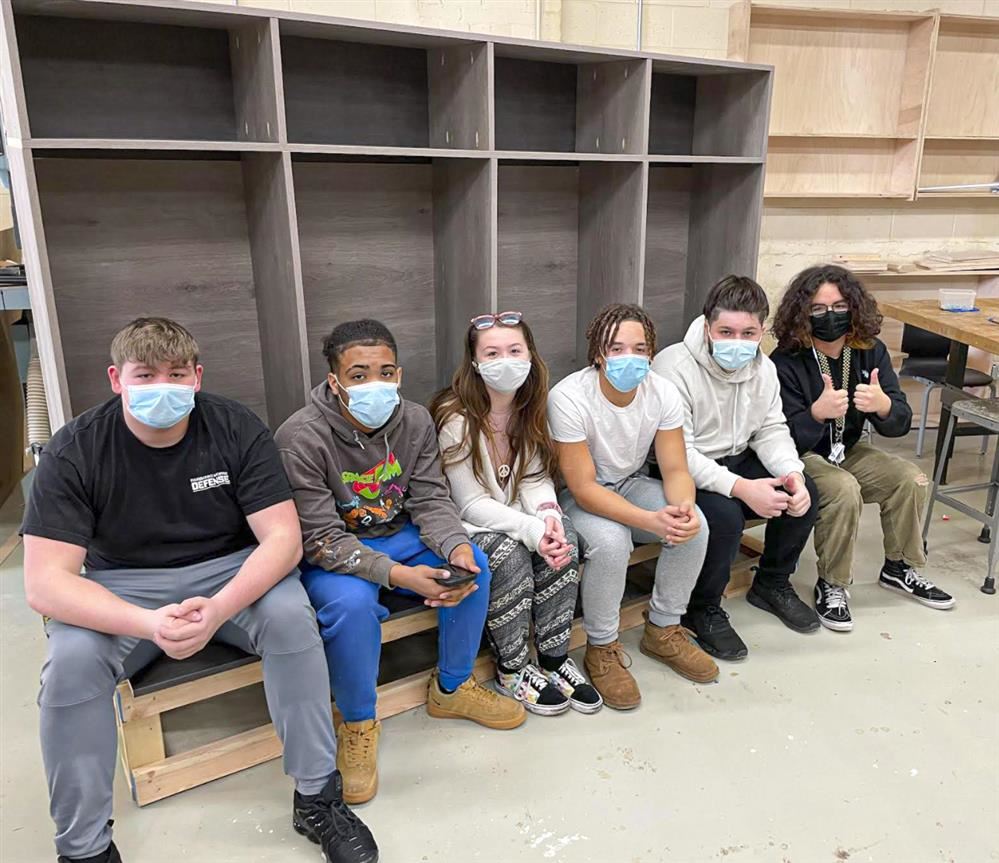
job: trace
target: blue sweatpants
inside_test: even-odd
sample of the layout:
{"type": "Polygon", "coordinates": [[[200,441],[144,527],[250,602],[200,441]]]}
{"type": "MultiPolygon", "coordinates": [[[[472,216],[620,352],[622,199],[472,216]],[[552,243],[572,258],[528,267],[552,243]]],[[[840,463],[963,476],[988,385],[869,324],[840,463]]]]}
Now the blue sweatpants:
{"type": "MultiPolygon", "coordinates": [[[[388,609],[379,602],[379,585],[354,575],[327,571],[319,567],[303,565],[301,577],[310,600],[316,610],[320,633],[324,643],[334,700],[346,721],[354,722],[374,719],[376,715],[376,690],[381,648],[380,624],[388,617],[388,609]]],[[[480,645],[488,607],[490,575],[487,555],[473,543],[475,561],[481,571],[476,582],[479,588],[454,608],[439,608],[439,674],[441,686],[448,690],[454,690],[469,678],[480,645]]],[[[385,554],[398,564],[440,566],[446,563],[421,541],[418,528],[410,523],[392,536],[360,540],[370,548],[385,554]]],[[[404,594],[416,596],[411,591],[399,590],[404,594]]]]}

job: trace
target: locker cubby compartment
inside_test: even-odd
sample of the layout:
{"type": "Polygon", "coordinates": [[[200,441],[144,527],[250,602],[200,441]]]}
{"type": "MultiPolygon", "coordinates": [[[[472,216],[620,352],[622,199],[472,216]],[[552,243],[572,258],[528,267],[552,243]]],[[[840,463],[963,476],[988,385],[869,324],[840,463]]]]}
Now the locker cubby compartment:
{"type": "Polygon", "coordinates": [[[589,153],[635,155],[644,153],[647,125],[647,61],[640,59],[619,59],[595,57],[591,62],[554,62],[521,55],[504,55],[497,44],[495,62],[495,148],[500,151],[531,151],[543,153],[589,153]]]}
{"type": "Polygon", "coordinates": [[[638,302],[642,197],[644,165],[626,162],[530,163],[513,160],[500,162],[498,169],[497,274],[497,310],[521,310],[531,327],[551,372],[552,383],[586,364],[585,328],[595,313],[608,302],[638,302]]]}
{"type": "Polygon", "coordinates": [[[284,362],[262,351],[256,294],[268,287],[255,284],[247,215],[247,189],[240,154],[211,154],[211,158],[164,158],[163,153],[97,158],[62,153],[34,158],[40,205],[44,211],[53,300],[60,332],[71,416],[111,398],[106,372],[109,346],[115,332],[137,316],[168,316],[189,328],[200,346],[205,390],[238,400],[268,421],[264,362],[284,362]],[[81,207],[86,206],[87,218],[80,218],[81,207]]]}
{"type": "Polygon", "coordinates": [[[703,304],[709,290],[721,278],[730,273],[754,276],[760,228],[759,211],[753,207],[762,195],[763,165],[692,163],[649,166],[645,240],[645,263],[642,303],[656,324],[658,350],[683,339],[690,321],[702,313],[703,304]],[[741,212],[747,215],[741,222],[726,215],[741,212]]]}
{"type": "Polygon", "coordinates": [[[382,158],[377,160],[296,155],[293,168],[302,268],[308,363],[313,386],[327,377],[328,365],[322,353],[322,341],[339,322],[372,316],[386,324],[397,340],[405,396],[423,404],[452,374],[469,317],[488,307],[490,290],[490,162],[485,159],[382,158]]]}
{"type": "Polygon", "coordinates": [[[651,85],[650,106],[649,155],[682,155],[762,158],[765,152],[767,131],[765,119],[770,85],[769,75],[764,72],[720,72],[716,69],[692,75],[689,70],[678,70],[667,61],[654,61],[651,85]]]}
{"type": "Polygon", "coordinates": [[[294,29],[281,35],[284,93],[289,141],[293,143],[366,147],[434,148],[488,150],[490,145],[488,101],[489,55],[486,43],[433,41],[428,44],[374,44],[319,37],[294,29]]]}
{"type": "Polygon", "coordinates": [[[266,20],[233,19],[230,28],[168,25],[131,21],[16,14],[15,23],[29,127],[33,139],[235,141],[277,142],[279,138],[277,102],[273,86],[275,67],[270,23],[266,20]]]}

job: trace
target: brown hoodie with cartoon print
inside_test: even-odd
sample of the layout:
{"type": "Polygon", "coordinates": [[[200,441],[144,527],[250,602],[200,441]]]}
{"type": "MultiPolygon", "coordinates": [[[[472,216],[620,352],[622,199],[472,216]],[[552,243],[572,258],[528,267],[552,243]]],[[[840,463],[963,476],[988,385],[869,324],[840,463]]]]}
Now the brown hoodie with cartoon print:
{"type": "Polygon", "coordinates": [[[326,381],[311,390],[311,403],[288,418],[277,431],[275,439],[294,494],[302,529],[306,561],[331,571],[352,574],[389,587],[389,573],[395,562],[384,554],[369,549],[359,538],[392,535],[412,520],[428,548],[446,560],[457,546],[469,542],[442,474],[436,429],[426,408],[403,398],[386,424],[369,435],[356,429],[340,413],[339,401],[326,381]]]}

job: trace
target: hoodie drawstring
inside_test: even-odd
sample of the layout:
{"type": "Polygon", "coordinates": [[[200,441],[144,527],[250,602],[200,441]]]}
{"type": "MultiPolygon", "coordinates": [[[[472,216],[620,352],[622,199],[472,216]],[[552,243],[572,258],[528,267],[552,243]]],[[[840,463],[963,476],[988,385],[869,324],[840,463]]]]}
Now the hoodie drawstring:
{"type": "Polygon", "coordinates": [[[353,435],[355,442],[359,445],[362,450],[366,449],[362,441],[361,442],[357,429],[353,430],[353,435]]]}

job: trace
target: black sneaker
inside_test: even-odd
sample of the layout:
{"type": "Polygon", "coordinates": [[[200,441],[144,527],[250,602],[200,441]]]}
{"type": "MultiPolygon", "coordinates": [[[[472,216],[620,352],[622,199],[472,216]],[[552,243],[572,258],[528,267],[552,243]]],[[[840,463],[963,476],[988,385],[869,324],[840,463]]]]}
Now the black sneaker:
{"type": "Polygon", "coordinates": [[[800,599],[788,581],[781,581],[773,583],[762,583],[756,578],[747,594],[747,600],[751,605],[775,615],[788,627],[800,633],[814,632],[820,626],[817,613],[800,599]]]}
{"type": "Polygon", "coordinates": [[[902,564],[896,567],[886,564],[881,570],[879,578],[879,585],[884,588],[910,597],[929,607],[939,609],[951,609],[956,603],[955,599],[950,595],[936,586],[912,567],[902,564]]]}
{"type": "Polygon", "coordinates": [[[553,685],[567,698],[572,709],[585,714],[591,714],[597,712],[603,705],[603,700],[600,694],[587,680],[570,657],[566,658],[557,670],[545,672],[549,683],[553,685]]]}
{"type": "Polygon", "coordinates": [[[339,771],[335,771],[321,793],[307,798],[295,792],[293,802],[293,826],[296,831],[321,847],[326,863],[378,863],[378,849],[370,831],[359,818],[343,801],[342,779],[339,771]]]}
{"type": "Polygon", "coordinates": [[[115,845],[112,841],[108,848],[103,852],[99,854],[85,858],[72,858],[60,855],[57,859],[57,863],[122,863],[122,859],[115,845]]]}
{"type": "Polygon", "coordinates": [[[849,598],[849,593],[846,588],[832,584],[820,578],[817,582],[815,588],[815,609],[820,623],[827,628],[836,631],[844,632],[853,630],[852,617],[847,602],[849,598]]]}
{"type": "MultiPolygon", "coordinates": [[[[63,855],[57,856],[57,863],[122,863],[122,859],[113,841],[112,841],[106,850],[98,854],[84,858],[71,858],[63,855]]],[[[111,819],[106,823],[109,828],[113,826],[115,820],[111,819]]]]}
{"type": "Polygon", "coordinates": [[[681,618],[681,624],[695,634],[697,642],[702,649],[711,656],[724,660],[733,661],[744,659],[748,654],[748,648],[729,622],[729,615],[720,606],[710,605],[703,608],[691,609],[681,618]]]}

